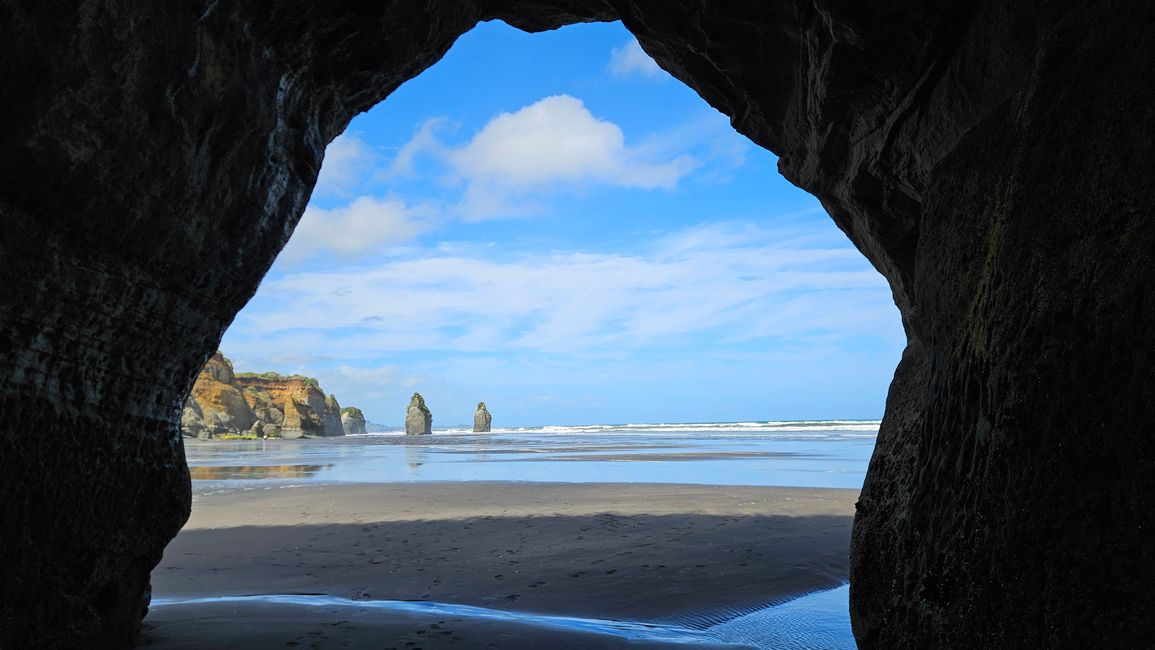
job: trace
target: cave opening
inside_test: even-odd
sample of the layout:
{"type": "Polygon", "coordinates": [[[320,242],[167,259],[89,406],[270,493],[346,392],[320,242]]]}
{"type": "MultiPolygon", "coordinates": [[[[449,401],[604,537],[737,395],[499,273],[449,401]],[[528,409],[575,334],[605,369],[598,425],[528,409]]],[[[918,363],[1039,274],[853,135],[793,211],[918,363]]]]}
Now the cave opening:
{"type": "MultiPolygon", "coordinates": [[[[355,120],[329,146],[310,205],[260,288],[223,336],[221,352],[192,390],[196,413],[185,410],[186,435],[215,438],[271,437],[273,441],[186,443],[195,493],[218,497],[260,485],[430,483],[430,509],[445,508],[440,481],[539,483],[636,484],[640,501],[660,485],[654,512],[613,495],[590,501],[594,521],[617,508],[633,508],[633,521],[685,517],[663,502],[670,488],[712,486],[835,489],[842,498],[861,487],[890,376],[906,340],[887,284],[830,220],[816,199],[779,176],[774,155],[738,134],[723,116],[656,65],[619,22],[578,25],[531,35],[498,21],[481,24],[458,39],[445,57],[355,120]],[[267,376],[313,378],[317,394],[292,407],[322,415],[325,399],[354,406],[370,436],[335,441],[321,423],[303,435],[330,437],[325,445],[276,441],[289,435],[287,416],[271,407],[267,376]],[[416,390],[434,411],[434,436],[401,436],[405,405],[416,390]],[[480,437],[469,428],[479,399],[495,413],[494,432],[480,437]],[[229,410],[248,401],[250,415],[229,410]]],[[[517,585],[489,579],[472,597],[432,584],[400,589],[358,587],[361,593],[406,598],[549,611],[552,573],[583,574],[623,551],[576,543],[573,562],[551,565],[536,557],[541,585],[510,603],[497,602],[517,585]]],[[[728,586],[712,575],[716,601],[690,598],[697,575],[666,578],[670,585],[653,593],[672,613],[697,607],[700,618],[753,610],[782,598],[784,590],[764,576],[728,586]]],[[[850,511],[813,515],[842,540],[841,556],[806,570],[822,576],[811,583],[789,575],[792,592],[828,589],[846,581],[850,511]]],[[[701,557],[691,567],[716,574],[758,571],[783,544],[753,533],[729,564],[701,557]]],[[[164,572],[191,568],[166,560],[154,581],[158,602],[192,595],[164,572]]],[[[195,504],[189,528],[173,542],[169,555],[208,539],[195,504]]],[[[503,521],[521,554],[535,539],[517,532],[527,521],[507,516],[503,521]]],[[[768,507],[741,515],[772,530],[782,513],[768,507]]],[[[686,559],[651,554],[637,564],[664,568],[686,559]]],[[[449,507],[446,519],[469,522],[489,515],[449,507]]],[[[512,569],[498,554],[481,560],[496,576],[512,569]]],[[[611,609],[559,608],[554,614],[614,615],[611,609]]],[[[637,575],[592,588],[615,591],[637,575]]],[[[321,586],[302,583],[293,592],[319,591],[321,586]]],[[[796,617],[830,615],[822,606],[796,617]]],[[[420,571],[453,572],[451,567],[421,566],[420,571]]],[[[671,542],[653,535],[647,547],[671,542]]],[[[233,564],[234,576],[254,569],[233,564]]],[[[278,555],[270,546],[256,558],[278,555]]],[[[216,595],[230,596],[227,580],[216,595]]]]}
{"type": "Polygon", "coordinates": [[[0,280],[6,289],[0,302],[0,548],[0,643],[26,646],[129,646],[137,638],[152,569],[189,516],[192,495],[179,424],[181,402],[226,328],[255,291],[304,210],[326,147],[353,119],[440,58],[477,21],[499,18],[530,32],[619,17],[656,61],[730,118],[735,129],[778,156],[781,174],[812,194],[889,283],[909,340],[887,395],[886,413],[854,516],[850,597],[856,638],[864,647],[1146,647],[1152,635],[1152,510],[1144,505],[1155,488],[1152,413],[1155,302],[1149,299],[1155,231],[1151,221],[1155,68],[1133,62],[1155,60],[1151,3],[809,3],[608,2],[604,0],[464,0],[457,2],[122,3],[114,0],[68,4],[1,2],[0,77],[20,101],[3,102],[0,141],[0,280]]]}

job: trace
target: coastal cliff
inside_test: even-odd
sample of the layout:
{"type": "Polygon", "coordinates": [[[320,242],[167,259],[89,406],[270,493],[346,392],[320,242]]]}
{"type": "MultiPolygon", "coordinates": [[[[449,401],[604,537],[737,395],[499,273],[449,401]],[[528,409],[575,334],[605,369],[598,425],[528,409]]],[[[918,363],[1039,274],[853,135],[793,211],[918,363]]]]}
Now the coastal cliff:
{"type": "Polygon", "coordinates": [[[237,384],[231,362],[218,352],[209,359],[193,387],[182,415],[182,427],[187,435],[202,438],[210,438],[220,435],[248,431],[257,420],[250,404],[237,384]]]}
{"type": "Polygon", "coordinates": [[[235,373],[231,362],[218,351],[208,361],[197,378],[182,413],[181,423],[183,435],[201,438],[211,438],[235,436],[250,437],[277,437],[289,439],[304,437],[332,437],[345,435],[340,406],[334,394],[326,397],[316,379],[299,375],[283,376],[275,372],[257,373],[235,373]]]}

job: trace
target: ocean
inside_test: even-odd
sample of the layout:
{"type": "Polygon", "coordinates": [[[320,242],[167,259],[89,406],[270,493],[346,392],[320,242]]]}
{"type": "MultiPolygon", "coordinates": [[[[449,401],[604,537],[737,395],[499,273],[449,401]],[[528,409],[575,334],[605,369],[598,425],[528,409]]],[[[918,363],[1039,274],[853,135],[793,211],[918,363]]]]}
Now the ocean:
{"type": "Polygon", "coordinates": [[[257,489],[303,484],[481,480],[588,483],[675,483],[856,489],[861,486],[880,422],[872,420],[826,420],[822,421],[769,421],[551,426],[498,429],[481,435],[461,427],[436,428],[431,436],[406,436],[399,432],[374,433],[338,438],[226,442],[186,440],[186,451],[196,493],[257,489]]]}

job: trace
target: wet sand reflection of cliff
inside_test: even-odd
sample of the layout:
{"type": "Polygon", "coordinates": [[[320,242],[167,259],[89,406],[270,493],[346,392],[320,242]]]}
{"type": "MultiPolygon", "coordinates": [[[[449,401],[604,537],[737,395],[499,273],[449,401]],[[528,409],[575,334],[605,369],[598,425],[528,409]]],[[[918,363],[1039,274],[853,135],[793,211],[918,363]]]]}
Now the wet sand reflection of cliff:
{"type": "Polygon", "coordinates": [[[312,478],[320,471],[334,467],[330,463],[321,465],[270,465],[248,466],[198,466],[189,468],[192,480],[242,480],[265,479],[291,479],[312,478]]]}
{"type": "Polygon", "coordinates": [[[405,445],[405,456],[407,464],[413,474],[416,475],[419,468],[429,461],[429,451],[425,446],[419,445],[405,445]]]}

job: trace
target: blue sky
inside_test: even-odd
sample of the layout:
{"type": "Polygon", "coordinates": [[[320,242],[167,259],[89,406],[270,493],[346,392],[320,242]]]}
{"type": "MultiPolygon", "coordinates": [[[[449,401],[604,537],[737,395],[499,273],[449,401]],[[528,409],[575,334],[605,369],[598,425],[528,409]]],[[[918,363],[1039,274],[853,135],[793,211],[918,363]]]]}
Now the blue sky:
{"type": "Polygon", "coordinates": [[[309,374],[344,404],[360,406],[372,422],[400,425],[411,392],[423,393],[439,426],[470,422],[476,401],[486,400],[498,426],[878,417],[905,338],[888,286],[809,196],[777,175],[775,157],[732,131],[726,118],[656,66],[620,24],[579,25],[533,36],[494,21],[461,37],[444,59],[360,117],[330,146],[308,210],[255,297],[238,315],[220,345],[239,370],[309,374]]]}

